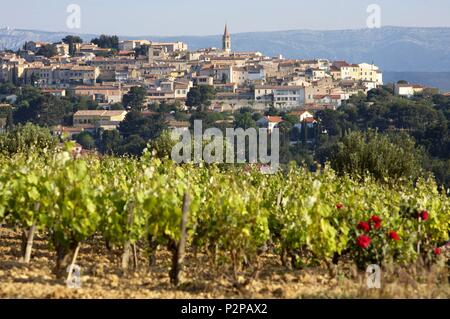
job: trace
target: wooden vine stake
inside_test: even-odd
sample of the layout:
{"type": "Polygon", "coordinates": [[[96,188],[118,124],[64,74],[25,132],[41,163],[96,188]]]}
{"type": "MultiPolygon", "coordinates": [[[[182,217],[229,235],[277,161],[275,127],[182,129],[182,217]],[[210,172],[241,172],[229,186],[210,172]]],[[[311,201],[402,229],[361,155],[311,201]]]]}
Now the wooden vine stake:
{"type": "Polygon", "coordinates": [[[179,282],[179,275],[182,269],[183,265],[183,261],[185,253],[186,242],[187,232],[187,225],[188,217],[190,202],[190,197],[188,192],[184,193],[183,203],[180,239],[178,243],[174,245],[173,249],[174,247],[172,262],[172,268],[170,272],[170,281],[174,286],[178,286],[179,282]]]}
{"type": "MultiPolygon", "coordinates": [[[[22,260],[25,264],[29,264],[31,259],[31,253],[33,249],[34,233],[35,235],[37,226],[36,221],[33,221],[33,223],[29,229],[22,232],[22,255],[21,262],[22,260]]],[[[41,205],[40,203],[36,203],[34,206],[34,211],[38,212],[41,205]]]]}
{"type": "Polygon", "coordinates": [[[72,280],[72,276],[73,274],[74,268],[79,251],[80,247],[80,243],[77,243],[77,245],[73,255],[73,257],[69,266],[67,280],[66,278],[66,282],[70,282],[72,280]]]}
{"type": "Polygon", "coordinates": [[[23,258],[24,263],[26,263],[26,264],[30,263],[34,238],[35,233],[36,229],[36,223],[34,222],[28,232],[26,233],[27,237],[24,255],[23,258]]]}
{"type": "MultiPolygon", "coordinates": [[[[129,239],[124,243],[124,244],[122,256],[121,266],[124,274],[128,272],[129,268],[130,260],[130,258],[132,254],[133,246],[129,239]]],[[[127,225],[131,228],[133,224],[134,220],[134,203],[130,203],[129,207],[128,208],[127,221],[127,225]]]]}

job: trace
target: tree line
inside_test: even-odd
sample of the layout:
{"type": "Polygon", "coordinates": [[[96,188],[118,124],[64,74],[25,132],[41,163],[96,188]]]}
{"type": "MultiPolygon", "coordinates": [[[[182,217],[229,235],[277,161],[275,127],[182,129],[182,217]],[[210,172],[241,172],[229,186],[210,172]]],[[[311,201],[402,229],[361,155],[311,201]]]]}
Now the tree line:
{"type": "MultiPolygon", "coordinates": [[[[397,177],[406,176],[414,178],[420,175],[433,173],[441,185],[450,186],[450,139],[449,130],[450,108],[450,97],[428,92],[409,98],[394,96],[393,87],[388,85],[369,91],[367,96],[362,94],[353,96],[336,110],[324,110],[316,113],[317,124],[311,127],[303,126],[299,128],[297,119],[286,112],[271,108],[265,112],[259,112],[247,107],[234,112],[216,113],[207,110],[215,94],[212,88],[193,88],[188,95],[188,111],[181,109],[179,104],[162,103],[145,106],[145,89],[140,87],[133,88],[124,96],[123,103],[111,105],[111,109],[126,109],[131,110],[117,130],[92,133],[83,132],[76,140],[88,149],[96,149],[102,153],[108,154],[140,156],[148,143],[160,139],[159,145],[170,145],[167,141],[168,120],[189,121],[192,125],[195,120],[202,120],[204,129],[211,127],[217,127],[225,131],[226,128],[248,128],[257,126],[257,122],[263,115],[280,116],[285,120],[280,125],[280,160],[286,164],[292,161],[316,171],[318,164],[329,162],[338,172],[364,175],[367,171],[381,179],[385,175],[397,177]],[[145,114],[142,110],[153,111],[145,114]]],[[[2,118],[7,118],[9,127],[30,122],[40,126],[71,125],[73,114],[78,110],[99,108],[99,104],[84,97],[57,97],[43,93],[32,87],[23,87],[19,88],[9,83],[0,85],[0,95],[17,94],[17,99],[12,108],[0,110],[2,118]]],[[[161,153],[167,154],[167,150],[161,153]]]]}

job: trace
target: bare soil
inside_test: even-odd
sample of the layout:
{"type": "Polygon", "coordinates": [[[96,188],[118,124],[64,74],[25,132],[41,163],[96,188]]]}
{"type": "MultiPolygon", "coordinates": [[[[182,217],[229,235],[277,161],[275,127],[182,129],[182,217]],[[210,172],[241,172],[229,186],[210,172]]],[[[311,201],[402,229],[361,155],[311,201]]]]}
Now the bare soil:
{"type": "Polygon", "coordinates": [[[266,255],[261,258],[261,269],[257,277],[246,285],[239,284],[247,279],[242,277],[237,283],[222,269],[213,269],[205,256],[199,255],[195,258],[190,252],[186,259],[181,284],[178,288],[172,287],[169,282],[170,254],[163,250],[158,252],[156,266],[150,267],[143,251],[139,250],[139,266],[137,270],[126,275],[120,274],[120,256],[109,251],[99,242],[83,243],[76,263],[82,268],[80,289],[69,289],[63,281],[58,281],[52,272],[55,262],[55,255],[48,242],[38,235],[34,244],[31,263],[27,265],[20,262],[20,233],[9,229],[0,228],[0,298],[71,298],[82,299],[87,298],[140,299],[175,298],[192,299],[215,298],[383,298],[450,298],[450,288],[448,280],[448,271],[445,265],[437,265],[432,269],[426,270],[413,268],[391,270],[383,274],[382,289],[375,290],[367,288],[365,274],[359,272],[351,265],[339,265],[337,277],[331,278],[326,269],[320,267],[303,270],[290,270],[282,266],[278,257],[273,255],[266,255]]]}

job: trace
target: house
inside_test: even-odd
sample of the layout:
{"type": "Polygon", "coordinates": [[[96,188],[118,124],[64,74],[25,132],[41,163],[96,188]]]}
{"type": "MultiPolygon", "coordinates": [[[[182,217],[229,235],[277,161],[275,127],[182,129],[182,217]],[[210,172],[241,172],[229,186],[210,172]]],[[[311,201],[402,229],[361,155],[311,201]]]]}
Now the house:
{"type": "Polygon", "coordinates": [[[58,55],[63,56],[69,56],[69,45],[65,43],[61,42],[59,43],[54,44],[54,46],[56,50],[58,55]]]}
{"type": "Polygon", "coordinates": [[[47,42],[40,42],[30,41],[25,43],[24,48],[25,50],[34,52],[35,53],[41,48],[45,46],[51,44],[47,42]]]}
{"type": "Polygon", "coordinates": [[[193,83],[195,86],[206,85],[212,86],[214,83],[214,78],[210,76],[196,76],[192,78],[193,82],[193,83]]]}
{"type": "Polygon", "coordinates": [[[337,107],[341,106],[343,98],[341,94],[326,94],[320,95],[314,95],[313,98],[315,104],[324,105],[333,105],[337,107]]]}
{"type": "Polygon", "coordinates": [[[341,72],[340,68],[339,68],[335,66],[331,66],[329,71],[331,76],[332,76],[333,80],[338,81],[342,79],[341,76],[341,72]]]}
{"type": "Polygon", "coordinates": [[[52,135],[53,134],[64,138],[68,137],[71,139],[75,138],[73,137],[85,131],[83,127],[71,127],[59,125],[51,128],[52,135]]]}
{"type": "Polygon", "coordinates": [[[66,95],[66,90],[64,89],[42,89],[41,92],[45,94],[49,94],[58,97],[65,97],[66,95]]]}
{"type": "Polygon", "coordinates": [[[121,122],[126,118],[127,112],[119,110],[82,110],[76,112],[73,117],[73,121],[74,127],[79,128],[84,128],[87,130],[93,130],[101,128],[105,130],[111,130],[116,129],[121,122]]]}
{"type": "Polygon", "coordinates": [[[176,130],[189,131],[190,123],[186,121],[182,121],[172,120],[168,122],[168,128],[173,130],[178,129],[176,130]]]}
{"type": "Polygon", "coordinates": [[[326,75],[326,74],[325,70],[317,68],[318,69],[310,68],[306,70],[305,73],[306,78],[310,81],[317,81],[324,78],[326,75]]]}
{"type": "Polygon", "coordinates": [[[309,111],[303,110],[305,111],[295,111],[288,114],[295,117],[298,119],[298,123],[301,123],[305,121],[311,121],[308,119],[310,119],[314,120],[314,116],[309,111]]]}
{"type": "Polygon", "coordinates": [[[114,86],[107,85],[103,86],[77,86],[70,89],[69,90],[73,95],[78,96],[84,96],[88,97],[92,100],[101,103],[118,103],[122,102],[123,94],[124,92],[119,88],[114,86]]]}
{"type": "Polygon", "coordinates": [[[305,101],[305,88],[302,86],[281,86],[273,88],[273,99],[274,107],[283,109],[290,108],[295,108],[304,105],[305,101]]]}
{"type": "Polygon", "coordinates": [[[249,66],[245,67],[245,72],[244,76],[247,83],[252,83],[257,81],[261,81],[265,80],[265,71],[263,66],[257,65],[259,66],[249,66]]]}
{"type": "Polygon", "coordinates": [[[215,84],[213,85],[216,90],[216,92],[227,92],[232,93],[236,92],[237,88],[237,87],[236,83],[226,83],[224,84],[215,84]]]}
{"type": "Polygon", "coordinates": [[[199,71],[199,75],[202,76],[209,76],[213,77],[215,83],[225,83],[234,82],[234,75],[233,66],[231,65],[206,65],[199,71]]]}
{"type": "Polygon", "coordinates": [[[158,87],[147,90],[146,103],[164,102],[169,103],[173,103],[177,101],[184,102],[186,101],[187,95],[190,90],[192,86],[192,82],[176,81],[161,81],[158,87]]]}
{"type": "Polygon", "coordinates": [[[395,84],[395,95],[407,97],[411,97],[418,93],[422,93],[425,88],[424,86],[416,84],[397,84],[399,83],[395,84]]]}
{"type": "Polygon", "coordinates": [[[273,101],[273,91],[275,87],[274,86],[262,85],[260,86],[258,85],[254,87],[254,97],[255,101],[263,102],[267,103],[267,105],[271,104],[273,101]]]}
{"type": "Polygon", "coordinates": [[[257,65],[248,65],[250,66],[238,67],[233,67],[233,80],[238,86],[242,86],[253,83],[263,81],[265,80],[266,76],[263,66],[257,65]]]}
{"type": "Polygon", "coordinates": [[[66,86],[74,84],[78,84],[91,85],[95,84],[100,73],[99,68],[90,66],[68,65],[54,65],[50,66],[40,66],[27,68],[24,73],[25,84],[34,84],[42,87],[55,86],[66,86]]]}
{"type": "Polygon", "coordinates": [[[125,65],[120,65],[115,68],[115,72],[114,77],[115,77],[115,81],[121,83],[136,82],[139,78],[140,74],[138,70],[135,66],[125,65]]]}
{"type": "Polygon", "coordinates": [[[9,95],[5,97],[4,96],[5,101],[11,104],[15,104],[18,98],[18,96],[14,94],[13,95],[9,95]]]}
{"type": "Polygon", "coordinates": [[[304,105],[305,101],[305,87],[301,86],[274,86],[265,85],[261,86],[255,86],[254,95],[255,101],[266,103],[267,105],[271,104],[275,107],[284,109],[289,108],[295,108],[304,105]]]}
{"type": "Polygon", "coordinates": [[[267,128],[270,133],[272,133],[274,129],[275,128],[281,123],[285,121],[280,117],[278,116],[265,116],[256,122],[258,126],[267,128]]]}
{"type": "Polygon", "coordinates": [[[162,47],[165,51],[169,53],[178,52],[184,52],[188,51],[188,45],[185,43],[179,41],[177,42],[164,42],[158,43],[156,42],[152,43],[152,46],[158,47],[162,47]]]}
{"type": "Polygon", "coordinates": [[[137,48],[139,48],[145,45],[147,45],[147,46],[151,44],[151,42],[147,40],[128,40],[124,41],[120,41],[119,44],[119,49],[122,51],[132,51],[137,48]]]}
{"type": "Polygon", "coordinates": [[[378,67],[372,64],[365,63],[361,63],[360,65],[359,63],[359,80],[363,81],[364,82],[372,82],[377,84],[375,85],[382,85],[383,83],[383,79],[382,74],[378,67]]]}

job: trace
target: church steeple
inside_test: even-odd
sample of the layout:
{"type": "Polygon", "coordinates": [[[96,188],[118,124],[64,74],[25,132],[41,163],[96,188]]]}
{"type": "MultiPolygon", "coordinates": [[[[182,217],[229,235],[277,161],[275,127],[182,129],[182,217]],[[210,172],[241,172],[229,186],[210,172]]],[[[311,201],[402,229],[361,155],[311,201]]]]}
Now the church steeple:
{"type": "Polygon", "coordinates": [[[226,23],[223,38],[223,51],[230,53],[231,51],[231,36],[228,30],[228,27],[226,23]]]}

